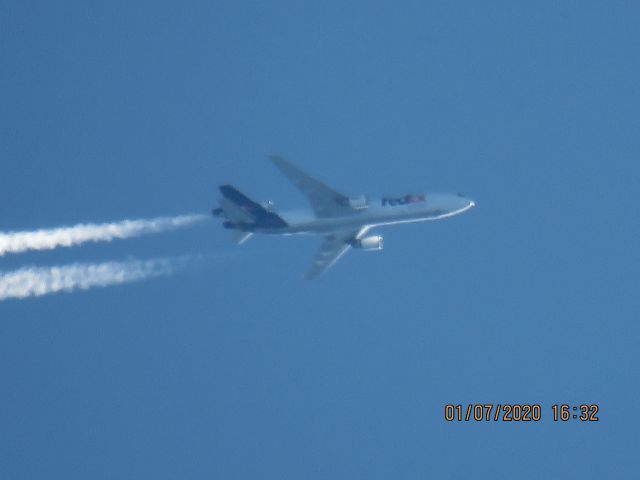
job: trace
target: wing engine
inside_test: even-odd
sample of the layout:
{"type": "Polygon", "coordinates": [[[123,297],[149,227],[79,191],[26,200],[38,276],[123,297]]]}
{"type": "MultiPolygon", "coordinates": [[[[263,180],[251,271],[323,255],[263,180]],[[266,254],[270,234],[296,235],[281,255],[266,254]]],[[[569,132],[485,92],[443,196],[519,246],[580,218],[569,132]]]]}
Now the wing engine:
{"type": "Polygon", "coordinates": [[[372,235],[359,239],[354,239],[352,242],[352,246],[366,251],[375,251],[383,249],[383,237],[379,235],[372,235]]]}

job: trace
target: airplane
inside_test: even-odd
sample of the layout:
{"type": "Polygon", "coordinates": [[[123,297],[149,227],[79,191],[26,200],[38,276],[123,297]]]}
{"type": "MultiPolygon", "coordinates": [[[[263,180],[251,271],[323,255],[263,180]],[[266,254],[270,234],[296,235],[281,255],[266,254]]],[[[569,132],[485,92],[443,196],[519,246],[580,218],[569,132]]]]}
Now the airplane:
{"type": "Polygon", "coordinates": [[[366,251],[378,251],[383,249],[383,236],[366,234],[374,227],[443,219],[464,213],[475,206],[475,202],[461,194],[409,194],[398,196],[384,196],[378,199],[369,199],[365,196],[348,197],[312,177],[284,158],[275,155],[268,157],[278,169],[308,198],[312,212],[276,212],[272,202],[256,203],[228,183],[219,187],[222,197],[218,207],[212,210],[213,216],[222,218],[224,228],[232,230],[236,244],[243,244],[256,233],[288,235],[299,234],[315,234],[324,236],[319,252],[304,278],[313,279],[333,265],[352,247],[366,251]]]}

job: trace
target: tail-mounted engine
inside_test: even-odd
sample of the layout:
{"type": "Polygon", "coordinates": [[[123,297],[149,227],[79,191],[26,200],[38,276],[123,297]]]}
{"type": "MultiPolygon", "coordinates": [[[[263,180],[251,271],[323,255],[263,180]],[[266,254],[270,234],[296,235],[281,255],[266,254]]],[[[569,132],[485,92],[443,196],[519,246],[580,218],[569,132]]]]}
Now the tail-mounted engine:
{"type": "Polygon", "coordinates": [[[360,239],[356,239],[352,242],[352,246],[366,251],[374,251],[383,249],[383,237],[379,235],[372,235],[360,239]]]}

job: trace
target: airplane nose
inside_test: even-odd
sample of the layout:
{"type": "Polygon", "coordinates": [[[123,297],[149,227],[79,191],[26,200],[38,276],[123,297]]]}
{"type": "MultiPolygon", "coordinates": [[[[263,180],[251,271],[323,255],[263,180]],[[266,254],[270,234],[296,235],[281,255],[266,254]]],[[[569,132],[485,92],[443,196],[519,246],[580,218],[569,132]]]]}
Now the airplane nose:
{"type": "Polygon", "coordinates": [[[475,201],[471,200],[469,202],[469,207],[472,208],[476,206],[476,205],[475,201]]]}

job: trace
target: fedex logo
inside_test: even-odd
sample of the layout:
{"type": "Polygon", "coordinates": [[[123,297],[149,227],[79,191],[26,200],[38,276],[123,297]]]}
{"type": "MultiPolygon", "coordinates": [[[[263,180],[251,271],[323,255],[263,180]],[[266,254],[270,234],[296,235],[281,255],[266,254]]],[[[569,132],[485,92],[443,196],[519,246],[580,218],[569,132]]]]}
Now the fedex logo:
{"type": "Polygon", "coordinates": [[[383,197],[381,201],[382,206],[393,206],[404,205],[423,202],[425,201],[425,194],[408,194],[403,197],[399,197],[395,198],[391,197],[383,197]]]}

